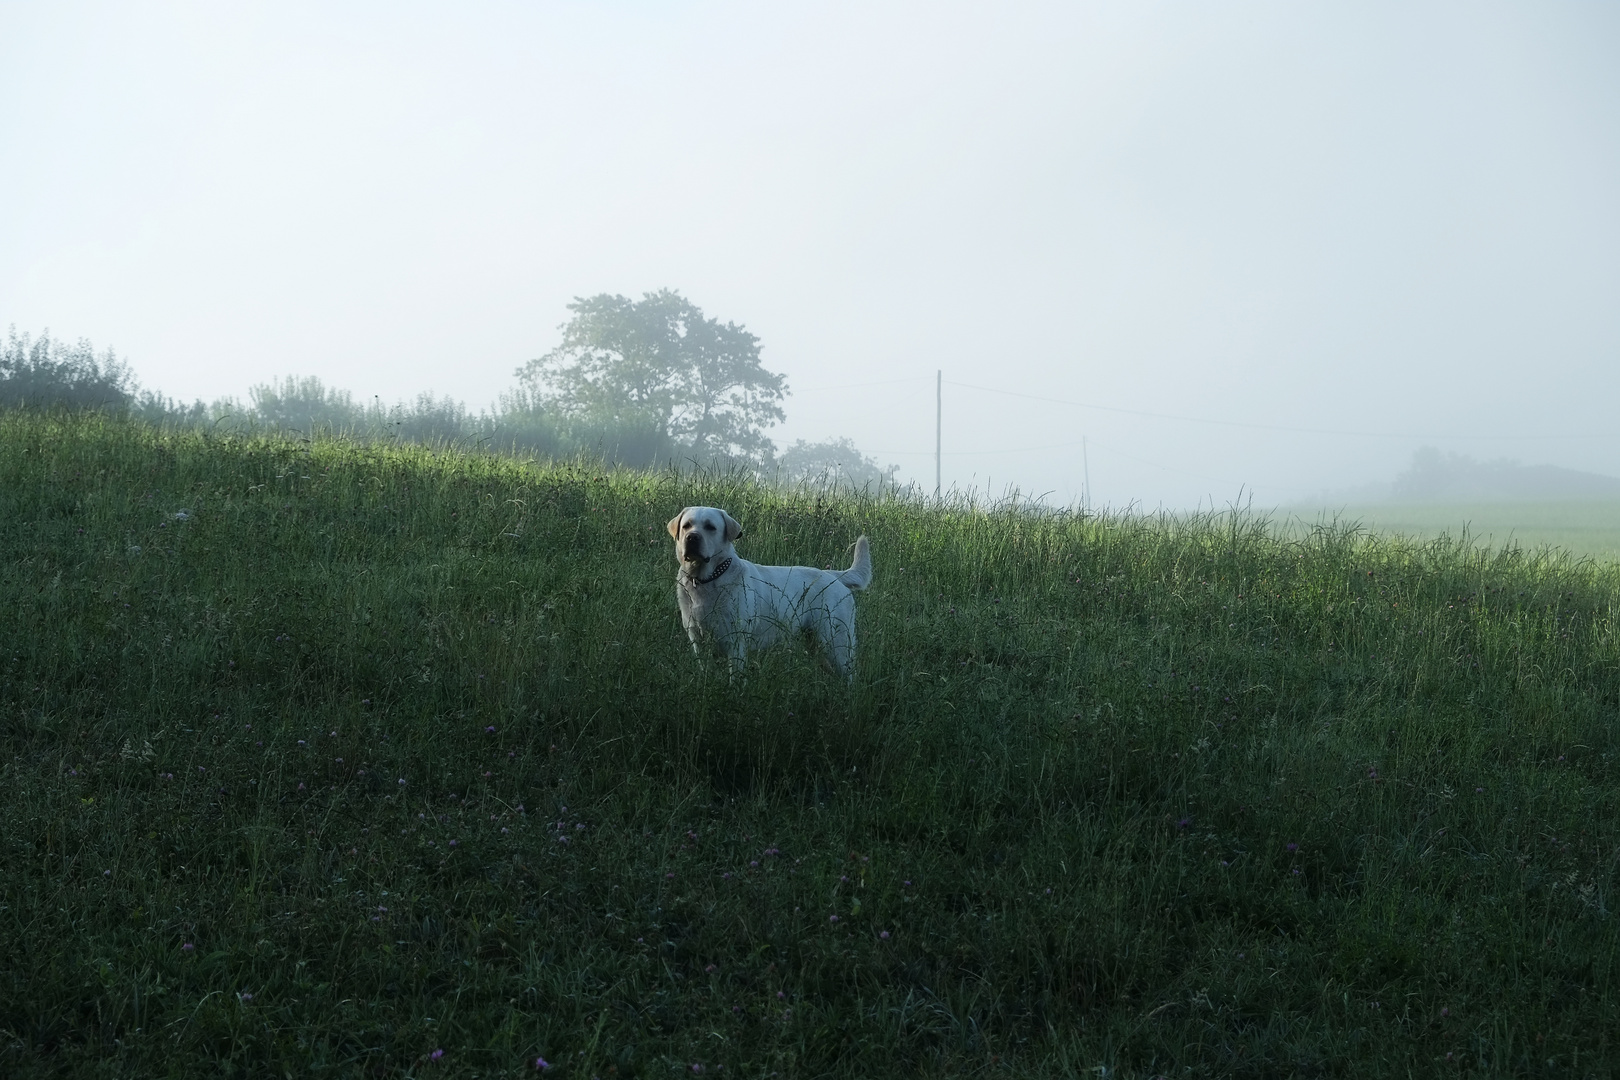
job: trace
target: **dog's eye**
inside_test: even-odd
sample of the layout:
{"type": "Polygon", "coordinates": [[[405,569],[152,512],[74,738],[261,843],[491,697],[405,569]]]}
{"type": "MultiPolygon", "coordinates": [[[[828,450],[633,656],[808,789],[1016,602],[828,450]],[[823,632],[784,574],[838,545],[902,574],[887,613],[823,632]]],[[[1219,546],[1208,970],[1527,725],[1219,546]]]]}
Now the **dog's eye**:
{"type": "Polygon", "coordinates": [[[714,531],[715,527],[712,522],[705,522],[704,528],[708,531],[714,531]]]}

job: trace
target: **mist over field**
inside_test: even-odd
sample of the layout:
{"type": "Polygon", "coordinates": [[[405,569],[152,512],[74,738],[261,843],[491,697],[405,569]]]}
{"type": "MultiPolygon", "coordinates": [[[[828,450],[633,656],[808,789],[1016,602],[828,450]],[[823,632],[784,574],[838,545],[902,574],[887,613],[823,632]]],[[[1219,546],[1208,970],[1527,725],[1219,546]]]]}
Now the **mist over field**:
{"type": "Polygon", "coordinates": [[[1620,389],[1620,208],[1620,14],[1610,5],[1018,5],[551,5],[60,5],[0,7],[0,206],[0,327],[115,348],[144,386],[180,402],[248,401],[250,388],[310,375],[361,403],[452,401],[472,414],[498,408],[526,364],[559,348],[574,298],[678,292],[713,319],[757,335],[763,369],[783,376],[782,421],[763,426],[776,450],[842,439],[901,481],[933,490],[937,371],[943,373],[943,485],[1121,507],[1332,505],[1345,489],[1394,482],[1420,449],[1620,476],[1612,403],[1620,389]]]}
{"type": "Polygon", "coordinates": [[[828,4],[494,2],[0,3],[0,1076],[737,1077],[1620,1076],[1620,424],[1620,7],[1602,3],[828,4]]]}

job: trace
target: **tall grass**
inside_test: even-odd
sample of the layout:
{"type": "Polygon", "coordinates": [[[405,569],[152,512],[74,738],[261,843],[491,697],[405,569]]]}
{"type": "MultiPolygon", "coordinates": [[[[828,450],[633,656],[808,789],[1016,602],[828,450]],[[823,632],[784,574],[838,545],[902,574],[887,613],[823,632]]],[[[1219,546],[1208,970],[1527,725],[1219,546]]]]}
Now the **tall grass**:
{"type": "Polygon", "coordinates": [[[163,432],[129,422],[5,414],[0,426],[0,1070],[9,1075],[532,1075],[540,1057],[560,1076],[822,1076],[1610,1075],[1616,1066],[1616,718],[1620,687],[1615,565],[1321,529],[1289,539],[1242,515],[1176,519],[1080,516],[773,490],[734,477],[611,473],[458,453],[163,432]],[[759,655],[740,682],[691,656],[678,623],[666,520],[686,504],[723,505],[746,526],[739,550],[754,561],[840,564],[858,532],[871,535],[877,580],[860,599],[858,677],[849,689],[793,647],[759,655]]]}

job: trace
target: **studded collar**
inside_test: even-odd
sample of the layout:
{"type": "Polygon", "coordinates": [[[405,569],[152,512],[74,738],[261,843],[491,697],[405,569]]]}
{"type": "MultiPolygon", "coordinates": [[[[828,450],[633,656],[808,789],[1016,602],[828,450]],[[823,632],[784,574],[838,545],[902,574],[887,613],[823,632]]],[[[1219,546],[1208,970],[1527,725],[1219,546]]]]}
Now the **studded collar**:
{"type": "Polygon", "coordinates": [[[728,557],[723,561],[713,573],[706,577],[700,577],[692,576],[691,580],[696,584],[701,585],[705,585],[711,583],[716,580],[728,571],[733,564],[734,558],[728,557]]]}

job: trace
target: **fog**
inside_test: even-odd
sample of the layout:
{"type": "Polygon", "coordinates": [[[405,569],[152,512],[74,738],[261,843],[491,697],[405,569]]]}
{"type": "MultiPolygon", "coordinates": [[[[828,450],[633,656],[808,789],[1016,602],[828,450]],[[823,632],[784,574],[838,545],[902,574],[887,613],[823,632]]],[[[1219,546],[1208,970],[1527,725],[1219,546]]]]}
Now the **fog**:
{"type": "Polygon", "coordinates": [[[482,407],[511,385],[515,368],[555,346],[573,296],[675,288],[714,317],[747,325],[793,390],[775,442],[843,436],[932,489],[936,371],[944,372],[944,483],[1078,500],[1089,468],[1093,504],[1187,507],[1243,497],[1268,505],[1395,476],[1419,447],[1620,474],[1620,7],[1598,3],[1033,5],[624,3],[74,4],[0,4],[0,323],[115,347],[148,386],[185,399],[235,394],[282,374],[316,375],[361,397],[403,398],[428,389],[482,407]]]}

